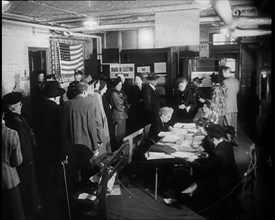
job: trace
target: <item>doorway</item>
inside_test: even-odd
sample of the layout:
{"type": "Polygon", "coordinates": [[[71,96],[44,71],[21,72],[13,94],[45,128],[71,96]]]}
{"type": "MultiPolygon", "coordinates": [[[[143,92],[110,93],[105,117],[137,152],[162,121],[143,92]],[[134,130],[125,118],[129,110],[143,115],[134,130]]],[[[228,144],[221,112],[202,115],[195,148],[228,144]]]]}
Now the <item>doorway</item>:
{"type": "MultiPolygon", "coordinates": [[[[46,59],[47,49],[35,48],[30,48],[28,49],[29,65],[29,69],[30,75],[29,73],[30,79],[30,94],[32,94],[34,88],[37,80],[37,73],[40,71],[47,73],[47,64],[46,59]]],[[[45,76],[46,78],[46,73],[45,76]]]]}

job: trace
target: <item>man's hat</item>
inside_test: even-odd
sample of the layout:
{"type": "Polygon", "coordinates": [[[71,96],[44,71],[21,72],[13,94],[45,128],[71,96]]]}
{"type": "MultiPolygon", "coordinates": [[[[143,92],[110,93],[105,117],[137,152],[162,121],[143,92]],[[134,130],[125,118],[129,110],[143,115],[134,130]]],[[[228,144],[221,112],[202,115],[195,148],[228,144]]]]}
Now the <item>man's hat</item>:
{"type": "Polygon", "coordinates": [[[57,81],[48,81],[43,89],[43,93],[45,97],[51,98],[60,96],[64,94],[65,93],[65,89],[61,88],[60,87],[59,82],[57,81]]]}
{"type": "Polygon", "coordinates": [[[202,79],[198,77],[195,77],[193,80],[193,82],[201,83],[202,81],[202,79]]]}
{"type": "Polygon", "coordinates": [[[120,77],[117,77],[113,82],[113,87],[115,87],[121,82],[122,82],[120,77]]]}
{"type": "Polygon", "coordinates": [[[153,73],[149,73],[147,77],[147,80],[152,81],[157,80],[159,78],[156,74],[152,72],[153,73]]]}
{"type": "Polygon", "coordinates": [[[99,83],[100,83],[99,90],[100,92],[105,86],[106,85],[108,84],[103,80],[100,80],[99,83]]]}
{"type": "Polygon", "coordinates": [[[79,81],[86,83],[90,85],[94,82],[97,81],[90,76],[92,75],[82,75],[81,80],[79,81]]]}
{"type": "Polygon", "coordinates": [[[18,103],[22,100],[23,96],[22,93],[18,92],[12,92],[10,93],[9,93],[3,96],[3,104],[8,105],[13,105],[18,103]]]}

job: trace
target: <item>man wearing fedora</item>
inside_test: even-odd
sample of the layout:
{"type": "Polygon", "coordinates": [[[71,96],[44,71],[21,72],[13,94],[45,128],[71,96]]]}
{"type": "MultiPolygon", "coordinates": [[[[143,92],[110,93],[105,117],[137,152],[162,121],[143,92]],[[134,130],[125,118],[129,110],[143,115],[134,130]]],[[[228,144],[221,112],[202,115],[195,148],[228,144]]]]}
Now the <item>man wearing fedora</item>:
{"type": "Polygon", "coordinates": [[[40,181],[40,192],[44,202],[46,214],[47,212],[49,219],[53,219],[58,218],[57,206],[58,196],[58,191],[63,188],[61,162],[64,158],[64,153],[62,148],[63,144],[64,131],[65,119],[65,109],[63,105],[60,105],[61,96],[65,93],[65,89],[61,88],[58,81],[50,81],[45,84],[43,91],[44,97],[38,109],[38,121],[37,134],[38,148],[36,152],[37,158],[38,178],[40,181]]]}
{"type": "Polygon", "coordinates": [[[157,117],[161,106],[161,100],[159,94],[156,90],[158,76],[154,73],[150,73],[147,78],[148,84],[144,84],[143,98],[145,114],[145,120],[147,124],[151,123],[153,118],[157,117]]]}
{"type": "Polygon", "coordinates": [[[14,130],[18,133],[23,160],[22,164],[17,168],[17,170],[20,180],[19,188],[23,206],[24,212],[27,217],[31,217],[40,204],[39,197],[37,182],[35,172],[34,159],[33,157],[34,139],[33,133],[24,117],[21,114],[21,110],[22,104],[21,102],[23,97],[21,93],[17,92],[12,92],[3,96],[3,104],[5,108],[4,119],[6,126],[14,130]]]}
{"type": "Polygon", "coordinates": [[[99,156],[105,153],[106,153],[106,148],[103,147],[102,144],[104,141],[104,133],[103,122],[101,119],[101,111],[100,104],[98,100],[94,94],[95,94],[95,87],[97,86],[98,82],[98,80],[92,78],[91,75],[83,75],[81,80],[79,81],[86,83],[88,86],[87,94],[87,98],[85,98],[89,101],[90,105],[90,110],[95,121],[94,127],[95,125],[97,135],[98,143],[100,147],[98,148],[99,152],[99,156]]]}

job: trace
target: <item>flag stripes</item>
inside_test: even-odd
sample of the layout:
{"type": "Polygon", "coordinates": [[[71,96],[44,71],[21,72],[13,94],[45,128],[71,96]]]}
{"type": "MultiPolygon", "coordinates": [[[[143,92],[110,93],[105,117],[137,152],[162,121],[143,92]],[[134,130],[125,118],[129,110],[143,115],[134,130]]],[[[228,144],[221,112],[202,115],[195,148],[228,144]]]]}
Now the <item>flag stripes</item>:
{"type": "Polygon", "coordinates": [[[75,45],[70,45],[62,43],[59,43],[60,54],[60,58],[61,74],[73,74],[75,69],[79,70],[83,70],[84,68],[84,62],[83,53],[83,49],[81,44],[75,45]]]}

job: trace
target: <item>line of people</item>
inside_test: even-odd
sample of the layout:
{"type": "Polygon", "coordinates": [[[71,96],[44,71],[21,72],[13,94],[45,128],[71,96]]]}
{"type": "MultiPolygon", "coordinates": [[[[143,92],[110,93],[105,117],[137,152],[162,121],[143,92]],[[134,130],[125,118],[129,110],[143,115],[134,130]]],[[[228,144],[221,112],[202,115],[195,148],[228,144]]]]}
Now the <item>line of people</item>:
{"type": "MultiPolygon", "coordinates": [[[[117,149],[126,135],[146,125],[154,122],[159,116],[160,109],[165,105],[165,101],[157,91],[157,74],[149,73],[145,84],[143,75],[137,73],[135,77],[135,85],[128,84],[122,74],[114,80],[95,79],[90,76],[76,70],[74,81],[69,84],[67,91],[61,87],[58,81],[52,80],[44,82],[40,80],[31,95],[31,107],[20,108],[28,103],[21,93],[12,92],[3,96],[4,112],[4,121],[7,127],[17,131],[19,138],[23,161],[17,169],[20,181],[19,188],[26,188],[20,191],[22,201],[26,201],[23,207],[26,216],[32,216],[36,209],[43,206],[50,219],[58,218],[57,212],[62,216],[58,208],[58,195],[62,194],[64,190],[61,162],[68,157],[70,174],[75,179],[83,178],[86,182],[90,176],[98,171],[97,163],[101,158],[117,149]]],[[[199,87],[196,83],[190,84],[184,79],[178,79],[178,90],[175,97],[174,116],[171,122],[191,122],[202,117],[208,118],[214,122],[220,123],[221,119],[225,115],[229,123],[237,128],[236,121],[237,110],[236,97],[238,90],[238,81],[230,75],[230,67],[223,67],[222,72],[225,78],[220,85],[214,85],[211,101],[206,99],[199,91],[199,87]]],[[[38,78],[42,78],[41,73],[38,78]]]]}

